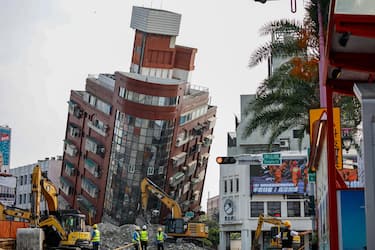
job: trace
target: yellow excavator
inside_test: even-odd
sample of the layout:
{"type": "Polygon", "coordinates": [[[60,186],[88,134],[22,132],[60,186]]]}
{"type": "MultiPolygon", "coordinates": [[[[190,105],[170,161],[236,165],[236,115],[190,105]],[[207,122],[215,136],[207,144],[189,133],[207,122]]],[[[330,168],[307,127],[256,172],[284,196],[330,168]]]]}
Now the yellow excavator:
{"type": "MultiPolygon", "coordinates": [[[[262,230],[263,223],[268,223],[273,225],[275,225],[271,227],[271,239],[270,246],[267,250],[281,250],[282,248],[281,242],[280,238],[276,237],[280,233],[282,228],[285,227],[285,222],[278,218],[262,214],[260,214],[258,218],[258,223],[257,228],[255,232],[254,238],[252,242],[251,250],[259,250],[261,249],[261,245],[259,244],[259,240],[262,230]]],[[[311,229],[306,231],[297,233],[300,235],[293,236],[293,244],[300,245],[301,240],[300,236],[307,234],[312,233],[311,229]]],[[[304,249],[303,245],[302,247],[297,248],[300,250],[304,249]]]]}
{"type": "Polygon", "coordinates": [[[181,208],[175,200],[168,196],[168,194],[148,178],[146,176],[141,182],[141,199],[142,209],[145,215],[146,213],[149,196],[149,193],[151,193],[162,202],[165,206],[171,210],[172,214],[171,218],[166,220],[165,229],[166,233],[171,237],[176,238],[208,238],[208,227],[203,223],[199,223],[187,222],[183,219],[181,208]]]}
{"type": "Polygon", "coordinates": [[[268,223],[276,226],[271,227],[271,238],[270,247],[273,249],[281,249],[281,243],[279,239],[275,237],[276,235],[280,233],[281,229],[281,228],[284,224],[282,220],[274,217],[269,216],[262,214],[260,214],[258,218],[258,223],[257,228],[255,232],[254,238],[252,242],[251,250],[260,250],[259,238],[261,234],[262,230],[263,223],[268,223]]]}
{"type": "Polygon", "coordinates": [[[58,191],[54,184],[42,175],[41,169],[38,165],[34,167],[32,175],[32,207],[31,211],[21,209],[14,207],[7,207],[0,203],[0,219],[4,220],[8,217],[19,218],[28,221],[31,227],[35,227],[43,229],[45,236],[45,240],[44,244],[46,249],[92,249],[90,242],[91,237],[90,232],[85,231],[85,215],[75,210],[58,210],[58,191]],[[42,194],[48,207],[48,214],[42,216],[40,206],[42,194]]]}

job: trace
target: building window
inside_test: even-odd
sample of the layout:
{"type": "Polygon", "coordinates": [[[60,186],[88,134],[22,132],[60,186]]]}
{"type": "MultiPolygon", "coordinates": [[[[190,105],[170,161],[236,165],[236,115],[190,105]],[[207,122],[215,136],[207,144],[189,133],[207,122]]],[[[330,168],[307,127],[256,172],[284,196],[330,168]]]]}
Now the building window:
{"type": "Polygon", "coordinates": [[[238,194],[239,190],[239,178],[236,178],[236,191],[238,194]]]}
{"type": "Polygon", "coordinates": [[[233,179],[231,179],[230,182],[230,191],[232,194],[233,190],[233,179]]]}
{"type": "Polygon", "coordinates": [[[25,175],[24,178],[24,183],[26,186],[27,182],[27,175],[25,175]]]}
{"type": "Polygon", "coordinates": [[[119,96],[124,98],[125,96],[125,92],[126,92],[124,87],[120,87],[119,94],[119,96]]]}
{"type": "Polygon", "coordinates": [[[258,217],[259,215],[264,213],[264,203],[262,202],[251,202],[251,217],[258,217]]]}
{"type": "Polygon", "coordinates": [[[135,165],[129,165],[128,168],[128,172],[130,173],[134,173],[135,171],[135,165]]]}
{"type": "Polygon", "coordinates": [[[290,217],[299,217],[301,216],[300,207],[300,202],[298,201],[288,201],[287,204],[287,216],[290,217]]]}
{"type": "Polygon", "coordinates": [[[20,184],[22,187],[23,183],[23,176],[21,176],[20,179],[20,184]]]}
{"type": "Polygon", "coordinates": [[[281,217],[281,202],[267,202],[267,211],[268,215],[275,217],[281,217]]]}
{"type": "Polygon", "coordinates": [[[304,130],[299,129],[295,129],[294,131],[293,129],[293,138],[302,138],[303,136],[304,130]]]}
{"type": "Polygon", "coordinates": [[[149,176],[154,175],[154,167],[148,167],[147,171],[147,175],[149,176]]]}
{"type": "Polygon", "coordinates": [[[227,180],[224,180],[224,193],[227,193],[227,180]]]}

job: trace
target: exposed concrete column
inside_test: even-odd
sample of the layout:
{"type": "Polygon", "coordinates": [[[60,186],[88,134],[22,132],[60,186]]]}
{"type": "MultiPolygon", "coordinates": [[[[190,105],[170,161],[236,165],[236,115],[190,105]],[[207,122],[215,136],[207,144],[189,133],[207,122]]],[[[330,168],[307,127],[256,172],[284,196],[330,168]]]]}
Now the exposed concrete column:
{"type": "Polygon", "coordinates": [[[375,231],[375,210],[375,86],[372,82],[371,84],[354,84],[354,92],[362,106],[361,115],[362,115],[363,137],[363,143],[361,147],[364,165],[365,175],[365,199],[366,225],[366,229],[367,249],[375,249],[375,238],[373,235],[375,231]]]}
{"type": "Polygon", "coordinates": [[[230,234],[229,232],[221,231],[220,230],[219,238],[220,236],[219,243],[220,241],[219,246],[219,250],[230,250],[230,234]]]}
{"type": "Polygon", "coordinates": [[[246,229],[242,230],[241,231],[241,249],[250,249],[250,244],[252,240],[251,239],[251,231],[250,231],[246,229]]]}
{"type": "Polygon", "coordinates": [[[16,245],[16,249],[19,250],[43,250],[44,233],[42,229],[38,228],[19,228],[18,230],[17,228],[16,245]]]}

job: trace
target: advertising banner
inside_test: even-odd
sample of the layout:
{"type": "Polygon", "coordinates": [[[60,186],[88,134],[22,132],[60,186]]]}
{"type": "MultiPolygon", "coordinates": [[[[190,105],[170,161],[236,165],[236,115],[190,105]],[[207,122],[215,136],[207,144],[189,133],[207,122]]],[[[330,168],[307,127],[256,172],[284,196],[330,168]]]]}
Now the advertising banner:
{"type": "Polygon", "coordinates": [[[307,160],[307,156],[301,156],[285,157],[281,156],[281,164],[277,165],[251,165],[250,170],[251,193],[256,194],[306,194],[308,191],[308,175],[307,160]]]}
{"type": "MultiPolygon", "coordinates": [[[[10,160],[10,149],[11,133],[11,129],[7,127],[0,127],[0,150],[2,165],[0,166],[1,168],[4,166],[8,168],[9,168],[10,160]]],[[[1,172],[4,169],[0,169],[1,172]]]]}
{"type": "Polygon", "coordinates": [[[15,203],[16,183],[17,180],[15,176],[0,176],[0,202],[5,205],[8,206],[13,206],[15,203]]]}

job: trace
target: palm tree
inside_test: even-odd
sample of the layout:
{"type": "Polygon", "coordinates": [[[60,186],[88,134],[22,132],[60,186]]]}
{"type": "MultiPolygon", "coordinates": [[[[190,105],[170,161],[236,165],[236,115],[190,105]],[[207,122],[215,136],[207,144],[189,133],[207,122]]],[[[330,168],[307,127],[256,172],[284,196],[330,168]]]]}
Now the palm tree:
{"type": "MultiPolygon", "coordinates": [[[[319,93],[318,67],[319,55],[318,30],[316,14],[316,1],[312,1],[311,5],[308,8],[308,15],[302,24],[292,20],[281,20],[272,22],[261,28],[260,35],[281,35],[282,39],[274,39],[259,48],[253,52],[250,59],[249,66],[253,67],[266,60],[274,58],[285,58],[286,62],[279,67],[269,78],[264,80],[258,88],[256,94],[255,100],[249,103],[248,110],[252,115],[245,129],[243,136],[250,136],[255,130],[260,129],[263,135],[270,131],[269,142],[270,146],[281,133],[299,125],[307,134],[309,131],[309,109],[320,108],[319,93]]],[[[335,105],[350,109],[350,112],[344,112],[344,118],[351,119],[355,121],[353,125],[357,125],[360,119],[359,112],[353,112],[353,108],[358,108],[359,103],[354,101],[352,97],[344,97],[336,95],[334,99],[335,105]]],[[[299,133],[300,144],[305,133],[299,133]]],[[[325,5],[327,0],[323,1],[325,5]]]]}

